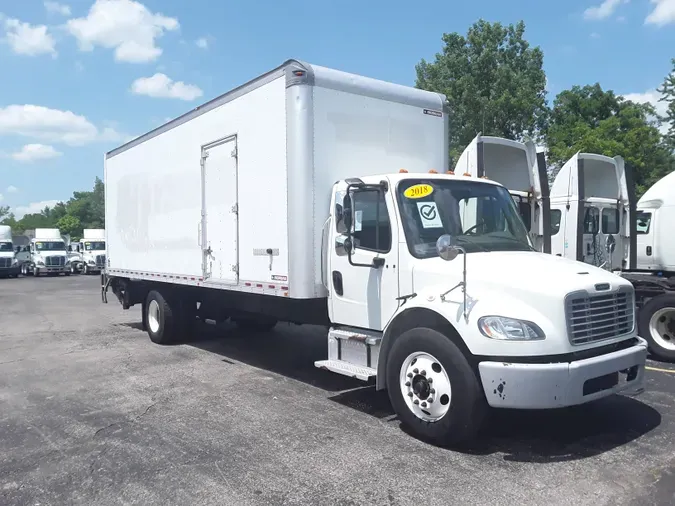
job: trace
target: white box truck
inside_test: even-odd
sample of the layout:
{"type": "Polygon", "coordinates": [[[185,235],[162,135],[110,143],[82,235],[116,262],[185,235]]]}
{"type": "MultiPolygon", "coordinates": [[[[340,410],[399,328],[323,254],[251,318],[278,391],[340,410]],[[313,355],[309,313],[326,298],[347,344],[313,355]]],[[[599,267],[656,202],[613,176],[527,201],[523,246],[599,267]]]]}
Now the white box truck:
{"type": "Polygon", "coordinates": [[[566,259],[535,252],[511,195],[503,186],[486,179],[448,174],[448,113],[444,96],[291,60],[277,68],[112,151],[105,156],[107,266],[102,276],[102,301],[110,288],[125,309],[140,304],[143,323],[152,341],[167,344],[187,333],[196,319],[232,320],[246,329],[271,329],[278,321],[326,325],[327,357],[315,366],[362,380],[375,379],[377,389],[386,389],[398,417],[419,436],[439,444],[458,444],[471,440],[488,408],[552,408],[577,405],[618,392],[642,392],[647,343],[636,335],[634,319],[609,334],[595,325],[606,309],[597,303],[607,297],[623,297],[610,311],[633,314],[633,288],[629,282],[609,272],[566,259]]]}
{"type": "Polygon", "coordinates": [[[81,272],[86,275],[94,273],[100,273],[105,266],[106,253],[105,234],[105,229],[84,229],[82,239],[78,242],[69,244],[69,257],[71,264],[71,272],[81,272]]]}
{"type": "Polygon", "coordinates": [[[15,249],[13,244],[11,227],[6,225],[0,225],[0,278],[11,277],[17,278],[21,268],[19,260],[17,259],[15,249]]]}

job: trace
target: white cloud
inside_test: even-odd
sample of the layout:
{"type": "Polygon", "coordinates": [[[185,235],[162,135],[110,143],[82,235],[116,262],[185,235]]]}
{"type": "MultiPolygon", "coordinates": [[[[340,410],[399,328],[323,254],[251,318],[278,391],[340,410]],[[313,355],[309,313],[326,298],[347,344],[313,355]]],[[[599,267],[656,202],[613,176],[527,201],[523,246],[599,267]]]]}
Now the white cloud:
{"type": "Polygon", "coordinates": [[[157,73],[150,77],[137,79],[132,83],[131,90],[134,94],[145,95],[156,98],[174,98],[189,101],[193,100],[203,95],[202,91],[199,87],[179,81],[174,81],[162,73],[157,73]]]}
{"type": "Polygon", "coordinates": [[[123,135],[110,128],[106,128],[101,131],[85,117],[71,112],[34,105],[11,105],[0,109],[0,134],[12,134],[48,142],[63,143],[70,145],[81,145],[96,141],[115,141],[123,139],[123,135]]]}
{"type": "Polygon", "coordinates": [[[63,200],[45,200],[43,201],[36,202],[23,206],[18,206],[12,209],[16,219],[18,220],[22,218],[27,214],[39,213],[46,207],[52,208],[60,202],[63,202],[63,200]]]}
{"type": "Polygon", "coordinates": [[[55,58],[57,54],[55,48],[55,40],[49,32],[47,26],[43,25],[31,25],[12,18],[6,18],[4,22],[6,33],[6,41],[15,53],[24,55],[33,56],[44,54],[50,54],[55,58]]]}
{"type": "Polygon", "coordinates": [[[652,4],[655,4],[655,7],[645,20],[645,24],[653,24],[660,27],[671,23],[675,23],[675,0],[650,0],[652,4]]]}
{"type": "Polygon", "coordinates": [[[18,188],[12,185],[11,185],[6,188],[7,193],[16,193],[19,191],[18,188]]]}
{"type": "Polygon", "coordinates": [[[584,12],[584,19],[591,20],[602,20],[607,18],[612,15],[621,4],[630,2],[628,0],[604,0],[598,5],[587,8],[584,12]]]}
{"type": "Polygon", "coordinates": [[[63,16],[71,16],[71,10],[69,6],[64,4],[59,3],[54,1],[45,1],[44,4],[45,8],[49,13],[62,15],[63,16]]]}
{"type": "Polygon", "coordinates": [[[96,45],[115,50],[115,60],[121,62],[139,63],[153,61],[157,59],[162,53],[162,49],[156,45],[157,39],[167,31],[177,30],[179,26],[178,20],[158,13],[153,13],[142,4],[133,0],[97,0],[89,11],[87,17],[72,19],[67,22],[66,28],[78,41],[81,51],[92,51],[96,45]]]}
{"type": "Polygon", "coordinates": [[[201,37],[195,41],[196,46],[202,49],[208,49],[209,44],[207,39],[205,37],[201,37]]]}
{"type": "Polygon", "coordinates": [[[40,144],[27,144],[22,147],[21,150],[11,155],[12,158],[17,161],[30,163],[35,161],[44,160],[55,158],[62,156],[61,152],[55,150],[53,146],[40,144]]]}
{"type": "MultiPolygon", "coordinates": [[[[660,116],[666,116],[668,104],[664,101],[660,101],[663,95],[654,88],[643,93],[633,93],[623,94],[623,97],[628,100],[638,103],[648,103],[655,107],[656,113],[660,116]]],[[[668,124],[661,124],[660,131],[665,134],[668,130],[668,124]]]]}

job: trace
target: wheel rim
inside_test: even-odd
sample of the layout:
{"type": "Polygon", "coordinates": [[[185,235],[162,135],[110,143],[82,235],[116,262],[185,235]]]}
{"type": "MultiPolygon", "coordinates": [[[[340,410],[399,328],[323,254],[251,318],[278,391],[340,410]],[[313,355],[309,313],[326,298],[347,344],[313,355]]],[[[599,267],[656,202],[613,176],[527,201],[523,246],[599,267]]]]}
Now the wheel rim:
{"type": "Polygon", "coordinates": [[[409,355],[403,363],[400,372],[400,386],[403,397],[408,407],[415,416],[427,422],[436,422],[445,416],[450,408],[452,395],[451,384],[447,373],[440,361],[430,354],[422,352],[416,352],[409,355]]]}
{"type": "Polygon", "coordinates": [[[159,314],[160,312],[158,302],[152,299],[148,305],[148,324],[150,329],[154,334],[158,331],[160,326],[159,319],[160,318],[159,314]]]}
{"type": "Polygon", "coordinates": [[[657,310],[652,316],[650,320],[649,327],[650,333],[652,338],[656,344],[663,348],[671,351],[675,351],[675,308],[668,308],[670,307],[657,310]]]}

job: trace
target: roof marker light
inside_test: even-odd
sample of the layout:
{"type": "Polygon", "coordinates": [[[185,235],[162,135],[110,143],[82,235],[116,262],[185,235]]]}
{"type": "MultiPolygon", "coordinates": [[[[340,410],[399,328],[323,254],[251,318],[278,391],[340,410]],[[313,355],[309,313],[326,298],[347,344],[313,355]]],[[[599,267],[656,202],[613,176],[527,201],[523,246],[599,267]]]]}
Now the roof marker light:
{"type": "Polygon", "coordinates": [[[400,169],[399,172],[400,173],[408,173],[408,170],[404,169],[400,169]]]}

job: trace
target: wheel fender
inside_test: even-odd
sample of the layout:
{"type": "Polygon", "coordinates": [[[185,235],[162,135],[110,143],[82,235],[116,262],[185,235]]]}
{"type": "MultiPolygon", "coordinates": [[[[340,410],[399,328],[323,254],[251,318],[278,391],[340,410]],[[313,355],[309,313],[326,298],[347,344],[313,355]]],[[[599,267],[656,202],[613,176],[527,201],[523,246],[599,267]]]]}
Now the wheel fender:
{"type": "Polygon", "coordinates": [[[456,328],[447,318],[436,311],[427,307],[417,306],[406,307],[402,306],[387,326],[383,335],[379,353],[376,386],[376,390],[382,390],[386,388],[386,371],[388,354],[397,338],[409,329],[420,327],[432,328],[446,335],[463,353],[472,367],[476,367],[475,360],[456,328]]]}

